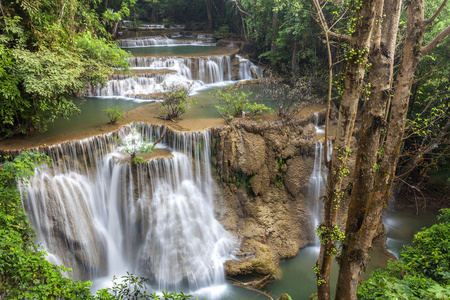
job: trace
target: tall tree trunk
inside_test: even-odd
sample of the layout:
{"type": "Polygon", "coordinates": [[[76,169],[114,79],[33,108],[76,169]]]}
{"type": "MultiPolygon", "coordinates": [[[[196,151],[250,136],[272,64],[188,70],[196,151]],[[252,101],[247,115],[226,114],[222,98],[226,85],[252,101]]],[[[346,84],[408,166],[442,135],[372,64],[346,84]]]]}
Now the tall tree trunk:
{"type": "Polygon", "coordinates": [[[348,171],[346,166],[348,158],[350,145],[357,111],[357,106],[361,91],[370,46],[370,42],[374,22],[375,8],[382,5],[382,0],[368,0],[362,2],[361,8],[357,10],[353,17],[356,21],[351,25],[354,29],[353,33],[350,40],[348,60],[345,73],[344,86],[344,90],[341,99],[339,112],[338,127],[329,171],[325,193],[323,222],[319,226],[319,237],[321,242],[319,258],[314,269],[317,277],[317,282],[318,296],[319,300],[330,300],[330,272],[332,259],[336,251],[335,243],[337,235],[337,209],[344,193],[341,190],[343,178],[347,175],[348,171]]]}
{"type": "MultiPolygon", "coordinates": [[[[341,300],[356,299],[356,289],[366,262],[368,252],[381,220],[382,211],[386,205],[395,175],[396,167],[402,142],[408,108],[409,97],[415,71],[422,54],[429,51],[447,35],[450,33],[450,26],[434,39],[430,44],[423,48],[421,46],[424,33],[426,26],[431,20],[424,21],[424,0],[416,0],[408,2],[406,38],[402,55],[402,61],[396,82],[394,95],[391,107],[388,128],[388,132],[383,151],[383,155],[380,165],[373,165],[378,168],[374,176],[368,173],[372,164],[376,159],[375,149],[364,149],[359,152],[355,175],[355,184],[352,191],[350,208],[346,226],[346,237],[341,258],[340,272],[338,280],[336,299],[341,300]],[[373,185],[366,177],[373,178],[373,185]]],[[[370,142],[372,147],[378,144],[377,137],[380,133],[374,134],[368,125],[376,125],[374,130],[379,130],[379,126],[376,121],[382,119],[381,115],[374,114],[373,119],[369,116],[364,121],[359,147],[364,147],[364,143],[370,142]]],[[[392,30],[394,26],[390,23],[382,25],[385,30],[392,30]]],[[[379,111],[378,106],[366,110],[370,115],[370,110],[379,111]]],[[[395,42],[395,35],[392,35],[391,43],[395,42]]],[[[386,1],[386,9],[390,8],[390,4],[386,1]]],[[[444,0],[440,10],[448,0],[444,0]]],[[[380,108],[385,101],[380,100],[380,108]]],[[[377,55],[376,48],[373,55],[377,55]]],[[[377,85],[376,78],[372,78],[377,85]]],[[[379,46],[383,46],[383,40],[379,46]]]]}
{"type": "Polygon", "coordinates": [[[368,195],[372,192],[374,176],[377,163],[381,132],[385,127],[386,106],[390,98],[393,78],[393,69],[395,48],[400,12],[401,0],[385,0],[383,5],[377,8],[374,34],[369,61],[372,65],[369,73],[370,93],[363,115],[353,178],[353,183],[345,232],[345,238],[342,249],[336,295],[336,299],[356,300],[356,292],[363,268],[368,255],[366,246],[371,244],[372,239],[367,239],[364,243],[364,250],[354,243],[353,235],[360,229],[365,216],[368,195]]]}
{"type": "Polygon", "coordinates": [[[272,52],[276,52],[276,42],[278,35],[278,11],[275,11],[274,9],[272,16],[272,31],[271,46],[271,50],[272,52]]]}
{"type": "Polygon", "coordinates": [[[207,15],[208,21],[207,26],[207,30],[211,30],[213,29],[212,22],[212,5],[211,1],[213,0],[205,0],[206,4],[207,15]]]}

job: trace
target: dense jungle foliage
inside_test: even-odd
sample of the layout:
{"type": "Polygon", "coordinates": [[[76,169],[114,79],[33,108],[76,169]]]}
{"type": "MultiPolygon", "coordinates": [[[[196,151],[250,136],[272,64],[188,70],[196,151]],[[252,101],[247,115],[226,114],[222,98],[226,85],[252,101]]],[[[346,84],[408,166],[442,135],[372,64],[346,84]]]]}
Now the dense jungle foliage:
{"type": "Polygon", "coordinates": [[[364,300],[369,299],[403,299],[407,300],[418,299],[450,299],[450,242],[447,237],[450,235],[450,209],[443,209],[439,217],[440,223],[424,229],[417,233],[414,238],[412,245],[405,246],[401,252],[399,261],[389,261],[387,269],[379,269],[373,272],[370,279],[364,282],[358,289],[358,299],[364,300]]]}
{"type": "Polygon", "coordinates": [[[65,1],[25,0],[23,1],[3,1],[1,5],[0,26],[0,99],[0,115],[1,121],[0,138],[20,133],[27,134],[37,131],[44,131],[49,123],[60,117],[68,118],[72,115],[79,113],[79,108],[72,102],[71,97],[76,94],[83,93],[88,83],[94,84],[106,82],[114,67],[128,68],[125,58],[129,55],[110,40],[111,36],[106,29],[114,19],[129,14],[129,1],[123,1],[121,10],[111,15],[111,11],[107,10],[101,15],[94,10],[99,8],[100,1],[65,1]]]}
{"type": "MultiPolygon", "coordinates": [[[[311,95],[301,99],[325,98],[328,78],[328,58],[321,27],[317,23],[317,17],[311,1],[283,0],[28,0],[2,0],[0,6],[0,139],[19,134],[28,134],[46,130],[48,124],[58,118],[67,118],[81,111],[72,101],[72,96],[82,94],[88,85],[104,84],[115,68],[129,69],[125,58],[129,55],[115,44],[123,20],[131,21],[131,30],[137,30],[140,23],[147,22],[162,23],[166,25],[186,24],[186,30],[207,30],[215,33],[216,38],[235,38],[244,40],[242,48],[255,61],[264,63],[293,90],[299,81],[311,95]]],[[[406,125],[397,174],[399,189],[404,182],[419,191],[423,180],[439,186],[450,185],[449,136],[450,54],[450,40],[447,36],[436,48],[422,57],[417,66],[412,86],[406,125]]],[[[90,298],[89,284],[70,280],[59,275],[61,268],[53,266],[44,260],[45,255],[34,243],[34,237],[20,203],[20,195],[16,188],[19,181],[31,174],[29,170],[47,159],[37,154],[25,154],[6,164],[0,171],[0,199],[2,203],[0,214],[1,250],[1,296],[12,298],[38,298],[42,295],[58,298],[90,298]]],[[[426,230],[416,237],[414,246],[405,249],[400,262],[374,274],[372,279],[360,289],[361,297],[368,297],[387,291],[399,299],[428,298],[433,292],[435,299],[448,297],[448,266],[441,258],[447,257],[445,239],[448,229],[448,211],[444,211],[441,224],[426,230]]],[[[359,1],[329,2],[322,11],[327,23],[335,33],[351,35],[354,31],[353,12],[361,5],[359,1]]],[[[347,44],[334,40],[331,44],[333,81],[332,100],[339,108],[347,60],[351,53],[347,44]]],[[[441,6],[442,1],[433,0],[426,3],[425,17],[430,19],[439,8],[441,13],[429,24],[424,37],[425,45],[447,28],[450,17],[450,5],[441,6]]],[[[368,63],[358,106],[358,120],[370,101],[370,65],[368,63]]],[[[400,19],[396,55],[404,48],[407,23],[405,1],[400,19]]],[[[393,76],[397,78],[402,56],[395,55],[393,76]]],[[[373,164],[373,172],[378,171],[379,164],[373,164]]],[[[381,158],[385,149],[381,147],[378,152],[381,158]]]]}

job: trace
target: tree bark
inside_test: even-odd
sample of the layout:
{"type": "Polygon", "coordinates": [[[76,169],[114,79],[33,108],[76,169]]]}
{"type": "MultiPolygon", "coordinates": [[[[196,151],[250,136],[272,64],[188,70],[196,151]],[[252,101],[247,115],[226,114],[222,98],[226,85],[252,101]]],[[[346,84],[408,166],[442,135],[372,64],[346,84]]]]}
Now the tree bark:
{"type": "MultiPolygon", "coordinates": [[[[352,190],[352,198],[346,228],[346,239],[343,247],[336,299],[356,299],[356,289],[367,260],[367,254],[380,224],[382,212],[385,207],[390,195],[390,191],[395,177],[395,173],[405,127],[409,100],[414,74],[422,53],[422,42],[427,23],[424,20],[424,0],[408,1],[406,38],[402,54],[402,61],[396,82],[390,114],[387,136],[383,151],[383,156],[378,170],[373,177],[373,184],[367,181],[362,170],[366,169],[366,176],[368,175],[367,170],[371,166],[364,161],[374,162],[375,154],[367,149],[362,151],[356,166],[355,184],[358,186],[352,190]],[[360,196],[368,201],[360,201],[360,196]],[[372,158],[366,156],[371,152],[372,158]],[[366,168],[361,167],[366,163],[366,168]]],[[[363,128],[361,139],[358,146],[363,147],[366,138],[372,134],[363,128]]],[[[382,24],[388,31],[395,27],[390,25],[382,24]]],[[[376,145],[376,134],[371,142],[376,145]]],[[[369,117],[364,123],[373,122],[369,117]]],[[[394,34],[391,41],[395,42],[394,34]]],[[[442,41],[442,32],[439,37],[442,41]]]]}
{"type": "Polygon", "coordinates": [[[352,17],[356,20],[353,26],[354,30],[350,40],[348,60],[345,72],[344,87],[339,112],[338,128],[335,140],[333,152],[327,181],[324,204],[324,212],[323,221],[320,227],[320,235],[321,243],[319,257],[315,267],[317,279],[318,300],[330,300],[330,271],[332,259],[335,252],[335,241],[333,233],[337,226],[337,209],[343,194],[341,190],[342,182],[348,171],[346,166],[348,158],[350,145],[357,111],[357,107],[365,72],[374,22],[375,9],[382,4],[382,0],[369,0],[362,2],[361,8],[352,17]]]}
{"type": "Polygon", "coordinates": [[[272,18],[272,33],[271,46],[271,50],[274,54],[276,52],[276,48],[277,48],[276,42],[278,35],[278,11],[273,11],[272,18]]]}
{"type": "MultiPolygon", "coordinates": [[[[369,60],[372,65],[370,69],[369,80],[371,85],[369,89],[370,93],[363,115],[353,178],[353,182],[345,232],[345,238],[342,249],[336,294],[336,299],[355,299],[358,285],[368,255],[367,251],[362,249],[354,243],[354,235],[360,229],[364,219],[367,203],[367,199],[373,188],[374,172],[377,166],[377,159],[380,146],[380,137],[385,125],[386,106],[390,98],[393,78],[394,53],[400,15],[401,0],[385,0],[383,6],[379,6],[377,11],[372,45],[369,60]],[[383,19],[383,28],[380,24],[383,19]]],[[[364,245],[371,244],[372,238],[364,240],[364,245]]]]}

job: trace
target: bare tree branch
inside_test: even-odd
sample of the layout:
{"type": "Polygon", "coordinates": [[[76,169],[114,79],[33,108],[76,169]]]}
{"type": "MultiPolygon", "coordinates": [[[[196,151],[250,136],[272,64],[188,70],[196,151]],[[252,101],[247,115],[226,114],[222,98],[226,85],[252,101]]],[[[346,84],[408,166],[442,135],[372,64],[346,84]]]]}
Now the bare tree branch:
{"type": "Polygon", "coordinates": [[[238,0],[231,0],[229,1],[234,2],[237,8],[240,12],[249,16],[251,16],[253,15],[249,13],[242,9],[240,5],[238,0]]]}
{"type": "Polygon", "coordinates": [[[435,19],[440,13],[445,6],[448,0],[444,0],[440,7],[439,8],[434,14],[432,17],[424,21],[423,24],[426,26],[435,20],[435,19]]]}
{"type": "Polygon", "coordinates": [[[421,55],[425,55],[427,54],[439,44],[444,38],[450,34],[450,24],[449,26],[439,33],[429,44],[424,47],[421,48],[421,55]]]}

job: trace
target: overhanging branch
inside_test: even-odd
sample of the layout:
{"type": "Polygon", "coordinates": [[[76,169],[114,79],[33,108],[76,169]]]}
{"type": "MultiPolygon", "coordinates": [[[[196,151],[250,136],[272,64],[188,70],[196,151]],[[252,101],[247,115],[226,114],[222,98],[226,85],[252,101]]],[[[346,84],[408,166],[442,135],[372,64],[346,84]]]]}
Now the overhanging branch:
{"type": "Polygon", "coordinates": [[[450,34],[450,25],[442,31],[427,45],[421,48],[421,55],[425,55],[427,54],[439,44],[444,38],[450,34]]]}
{"type": "Polygon", "coordinates": [[[426,26],[435,20],[435,19],[440,13],[446,4],[448,0],[444,0],[440,7],[439,8],[434,14],[432,17],[424,21],[424,25],[426,26]]]}

